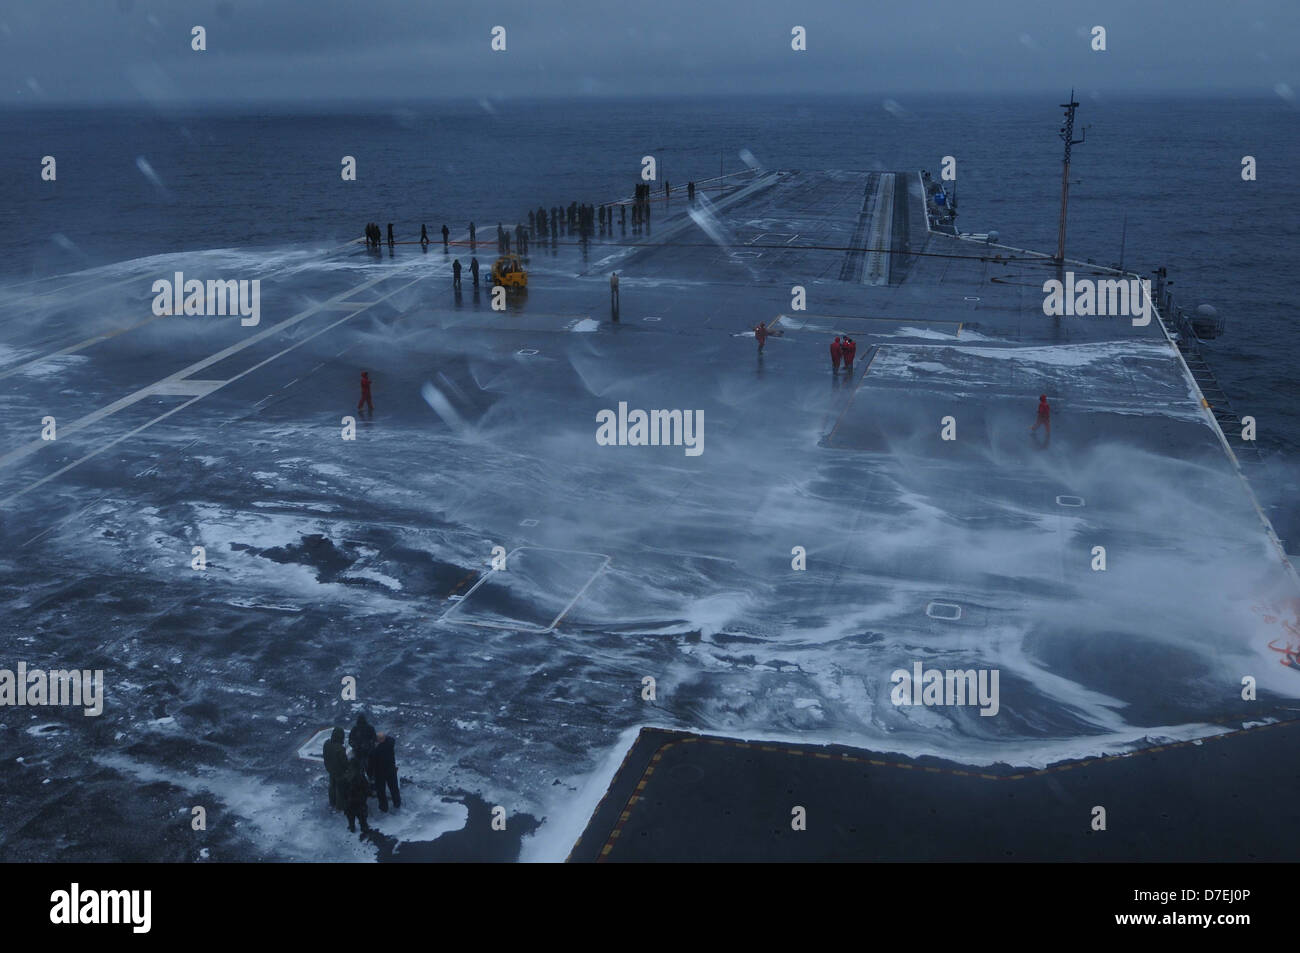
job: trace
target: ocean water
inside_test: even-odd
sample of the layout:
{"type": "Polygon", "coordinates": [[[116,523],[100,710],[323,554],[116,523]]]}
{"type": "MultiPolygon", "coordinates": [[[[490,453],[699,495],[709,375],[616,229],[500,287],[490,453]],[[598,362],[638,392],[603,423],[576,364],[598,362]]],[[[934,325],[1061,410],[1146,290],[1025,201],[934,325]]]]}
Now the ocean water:
{"type": "MultiPolygon", "coordinates": [[[[0,113],[0,164],[7,227],[0,231],[0,284],[172,251],[232,247],[272,252],[337,244],[358,236],[365,221],[393,222],[399,239],[474,220],[482,229],[518,220],[531,207],[609,199],[630,192],[646,154],[657,158],[659,177],[678,184],[744,168],[738,153],[748,148],[766,168],[938,169],[945,154],[957,159],[960,228],[970,231],[998,230],[1003,243],[1046,252],[1055,249],[1061,158],[1059,97],[881,99],[876,98],[537,102],[510,100],[306,110],[291,108],[193,113],[111,109],[0,113]],[[57,160],[57,181],[41,181],[41,159],[50,154],[57,160]],[[358,180],[343,182],[340,162],[347,155],[357,158],[358,180]]],[[[1165,265],[1181,304],[1213,303],[1228,320],[1228,332],[1213,350],[1212,363],[1239,413],[1254,415],[1274,470],[1271,489],[1293,487],[1287,466],[1300,446],[1300,386],[1296,378],[1296,296],[1291,277],[1300,247],[1300,225],[1288,199],[1300,144],[1300,115],[1281,98],[1203,100],[1187,98],[1109,100],[1081,96],[1086,142],[1075,148],[1068,254],[1117,263],[1126,227],[1124,265],[1144,271],[1165,265]],[[1254,155],[1259,179],[1242,181],[1241,161],[1254,155]]]]}

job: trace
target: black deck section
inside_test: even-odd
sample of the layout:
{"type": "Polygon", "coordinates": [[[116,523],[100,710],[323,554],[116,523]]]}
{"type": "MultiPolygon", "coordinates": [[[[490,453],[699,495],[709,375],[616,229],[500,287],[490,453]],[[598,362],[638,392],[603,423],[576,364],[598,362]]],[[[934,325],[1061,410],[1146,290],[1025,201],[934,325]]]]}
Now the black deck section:
{"type": "Polygon", "coordinates": [[[1201,740],[1154,746],[1125,755],[1055,764],[1045,769],[972,768],[935,758],[909,759],[855,748],[741,740],[644,727],[568,859],[572,862],[609,861],[1278,861],[1294,859],[1287,832],[1300,822],[1300,723],[1292,720],[1243,729],[1201,740]],[[1094,806],[1106,808],[1107,831],[1091,830],[1094,806]],[[793,807],[806,808],[807,830],[792,830],[793,807]]]}
{"type": "MultiPolygon", "coordinates": [[[[895,179],[895,192],[891,244],[890,284],[902,284],[916,260],[916,256],[904,253],[912,251],[912,230],[916,224],[924,225],[924,210],[922,202],[920,208],[914,209],[911,200],[912,177],[898,174],[895,179]]],[[[924,227],[918,229],[917,240],[919,246],[925,243],[924,227]]]]}
{"type": "Polygon", "coordinates": [[[845,254],[839,277],[841,281],[860,282],[864,263],[866,246],[866,232],[871,220],[871,200],[881,173],[868,173],[863,192],[862,204],[849,245],[849,249],[845,254]]]}

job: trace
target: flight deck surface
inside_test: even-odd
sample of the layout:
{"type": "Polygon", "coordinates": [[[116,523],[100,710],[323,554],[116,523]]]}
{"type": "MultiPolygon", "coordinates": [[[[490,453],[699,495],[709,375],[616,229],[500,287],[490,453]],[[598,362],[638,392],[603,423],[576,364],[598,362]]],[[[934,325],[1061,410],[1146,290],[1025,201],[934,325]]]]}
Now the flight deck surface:
{"type": "MultiPolygon", "coordinates": [[[[528,290],[493,312],[488,287],[451,289],[451,259],[469,260],[467,244],[300,250],[273,258],[231,249],[158,256],[5,291],[0,371],[11,397],[0,427],[0,606],[29,663],[105,670],[104,716],[10,713],[0,733],[19,767],[0,783],[6,858],[189,860],[195,844],[174,817],[200,802],[239,821],[214,827],[207,848],[225,858],[366,859],[374,846],[338,837],[319,765],[295,754],[321,727],[353,721],[339,683],[355,677],[359,704],[400,741],[403,813],[375,818],[390,857],[430,848],[494,805],[511,819],[491,858],[564,859],[611,781],[610,765],[642,725],[807,749],[830,744],[892,762],[944,764],[975,775],[869,769],[857,781],[919,811],[925,797],[999,798],[1056,780],[975,781],[1189,741],[1291,717],[1300,673],[1286,645],[1295,584],[1219,432],[1158,321],[1044,315],[1045,258],[928,231],[917,173],[757,171],[688,214],[685,197],[656,205],[650,232],[531,245],[528,290]],[[262,279],[261,321],[151,314],[151,282],[166,277],[219,278],[234,270],[262,279]],[[893,703],[892,672],[924,668],[1000,672],[998,709],[893,703]],[[597,415],[621,408],[703,413],[700,446],[600,446],[597,415]],[[859,342],[853,373],[830,373],[829,342],[847,332],[859,342]],[[1040,392],[1052,401],[1052,434],[1029,433],[1040,392]],[[355,409],[360,371],[373,378],[374,415],[355,409]],[[883,281],[863,235],[891,242],[883,281]],[[620,273],[619,320],[610,315],[609,272],[620,273]],[[761,322],[772,332],[759,356],[752,329],[761,322]],[[57,440],[40,439],[45,416],[57,420],[57,440]]],[[[1214,751],[1293,745],[1287,725],[1171,753],[1169,779],[1206,772],[1214,751]]],[[[1035,858],[1092,856],[1064,833],[1037,841],[1035,858]]],[[[904,857],[860,825],[862,857],[904,857]]],[[[1103,786],[1147,762],[1127,758],[1095,773],[1103,786]]],[[[780,767],[761,760],[747,784],[765,784],[780,767]]],[[[736,751],[718,744],[714,784],[736,751]]],[[[1278,803],[1269,817],[1294,825],[1296,809],[1278,803]]],[[[1126,781],[1110,799],[1151,797],[1126,781]]],[[[800,785],[841,782],[804,773],[800,785]]],[[[642,812],[627,823],[668,824],[642,812]]]]}

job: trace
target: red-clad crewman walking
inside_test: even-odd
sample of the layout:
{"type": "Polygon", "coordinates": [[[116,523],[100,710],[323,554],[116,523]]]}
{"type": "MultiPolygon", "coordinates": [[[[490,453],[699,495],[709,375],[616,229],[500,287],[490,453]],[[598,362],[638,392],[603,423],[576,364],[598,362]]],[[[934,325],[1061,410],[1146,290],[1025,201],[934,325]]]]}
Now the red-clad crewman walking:
{"type": "Polygon", "coordinates": [[[1040,425],[1044,427],[1048,436],[1050,437],[1051,424],[1050,421],[1050,407],[1046,395],[1044,394],[1040,396],[1035,425],[1030,428],[1030,432],[1035,432],[1040,425]]]}
{"type": "Polygon", "coordinates": [[[372,413],[374,409],[371,394],[371,381],[368,376],[368,372],[363,371],[361,375],[361,394],[357,409],[360,411],[364,404],[372,413]]]}
{"type": "Polygon", "coordinates": [[[842,349],[840,337],[836,336],[830,345],[830,355],[834,374],[838,374],[842,356],[842,349]]]}
{"type": "Polygon", "coordinates": [[[846,373],[852,374],[853,369],[853,363],[856,350],[856,342],[847,336],[845,336],[841,344],[841,349],[846,373]]]}
{"type": "Polygon", "coordinates": [[[765,325],[760,322],[755,328],[755,335],[758,345],[758,350],[760,354],[763,350],[768,335],[768,331],[765,325]]]}

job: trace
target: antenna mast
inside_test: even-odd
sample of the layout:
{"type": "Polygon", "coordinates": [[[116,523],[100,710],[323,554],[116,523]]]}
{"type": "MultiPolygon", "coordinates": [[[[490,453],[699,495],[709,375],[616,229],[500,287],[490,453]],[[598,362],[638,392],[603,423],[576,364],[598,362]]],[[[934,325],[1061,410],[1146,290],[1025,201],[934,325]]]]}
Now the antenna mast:
{"type": "MultiPolygon", "coordinates": [[[[1075,113],[1080,104],[1074,100],[1074,92],[1072,88],[1070,103],[1060,105],[1066,110],[1064,124],[1059,131],[1059,136],[1065,144],[1064,149],[1061,202],[1056,259],[1058,264],[1063,262],[1065,254],[1065,244],[1067,220],[1070,167],[1072,145],[1084,143],[1084,138],[1073,140],[1075,113]]],[[[1086,126],[1083,134],[1086,138],[1086,126]]]]}

